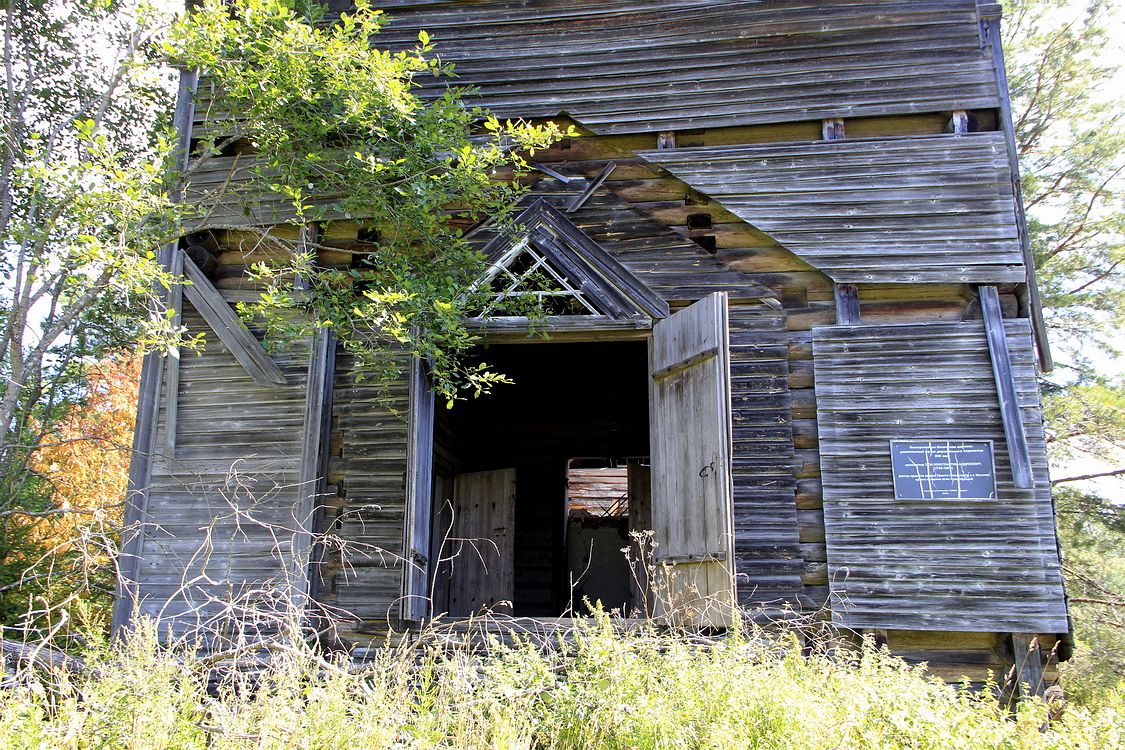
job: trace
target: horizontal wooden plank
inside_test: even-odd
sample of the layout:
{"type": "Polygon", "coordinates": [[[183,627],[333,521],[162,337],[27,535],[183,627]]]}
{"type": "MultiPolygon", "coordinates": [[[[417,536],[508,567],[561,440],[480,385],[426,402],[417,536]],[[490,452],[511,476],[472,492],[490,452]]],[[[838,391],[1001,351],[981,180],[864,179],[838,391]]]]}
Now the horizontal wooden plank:
{"type": "MultiPolygon", "coordinates": [[[[995,107],[999,101],[995,70],[980,43],[976,3],[972,0],[919,4],[892,0],[810,3],[798,0],[763,3],[750,0],[656,0],[652,2],[600,2],[530,3],[513,0],[381,3],[395,19],[374,42],[389,49],[414,48],[419,28],[428,30],[442,58],[457,65],[453,85],[473,87],[472,103],[490,107],[501,117],[553,117],[566,113],[596,133],[654,132],[692,128],[995,107]]],[[[204,81],[196,105],[198,127],[221,131],[227,108],[204,81]]],[[[423,81],[423,96],[437,96],[448,83],[423,81]]]]}
{"type": "Polygon", "coordinates": [[[1012,182],[1004,137],[1000,132],[839,140],[819,143],[764,144],[652,150],[639,153],[766,234],[838,283],[1019,282],[1026,276],[1016,225],[1012,182]]]}
{"type": "Polygon", "coordinates": [[[784,312],[759,305],[737,305],[730,307],[729,318],[732,380],[731,385],[732,402],[735,406],[733,456],[735,563],[738,595],[741,605],[752,608],[784,602],[798,607],[803,563],[799,546],[799,528],[795,500],[795,479],[792,471],[793,445],[787,377],[788,363],[784,312]]]}
{"type": "Polygon", "coordinates": [[[821,485],[812,502],[820,501],[824,511],[829,581],[835,619],[849,627],[973,631],[1066,632],[1067,623],[1034,362],[1027,320],[1005,320],[1021,412],[1028,435],[1036,484],[1027,490],[1014,487],[984,326],[981,321],[916,325],[829,326],[812,329],[821,485]],[[992,440],[997,497],[993,499],[908,501],[894,498],[889,440],[992,440]]]}

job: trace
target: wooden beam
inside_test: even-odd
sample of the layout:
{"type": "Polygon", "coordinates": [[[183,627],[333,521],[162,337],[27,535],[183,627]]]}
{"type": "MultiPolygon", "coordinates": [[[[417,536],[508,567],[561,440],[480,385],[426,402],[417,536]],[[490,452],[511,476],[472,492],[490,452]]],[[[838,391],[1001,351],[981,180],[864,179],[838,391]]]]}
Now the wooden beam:
{"type": "Polygon", "coordinates": [[[190,258],[183,256],[185,276],[191,283],[183,287],[187,298],[215,332],[254,381],[263,386],[272,387],[284,386],[286,382],[285,376],[264,350],[259,342],[245,326],[218,291],[190,258]]]}
{"type": "Polygon", "coordinates": [[[556,170],[542,163],[532,161],[528,164],[535,169],[547,175],[564,183],[568,183],[582,179],[582,177],[564,175],[556,170]]]}
{"type": "Polygon", "coordinates": [[[606,164],[606,165],[585,190],[570,203],[566,210],[566,213],[573,213],[583,206],[595,192],[599,189],[616,167],[616,163],[612,161],[606,164]]]}
{"type": "Polygon", "coordinates": [[[614,338],[619,334],[637,332],[637,338],[645,338],[653,325],[653,320],[645,318],[616,319],[606,316],[585,315],[581,316],[550,316],[540,319],[517,316],[494,317],[483,319],[470,319],[465,322],[467,329],[485,336],[490,341],[494,341],[498,335],[512,334],[516,341],[524,340],[528,343],[542,343],[541,333],[553,340],[571,333],[569,340],[599,341],[604,333],[614,338]]]}
{"type": "Polygon", "coordinates": [[[1034,486],[1034,481],[1028,442],[1020,410],[998,291],[995,286],[980,286],[979,293],[990,353],[1014,483],[1017,488],[1030,488],[1034,486]]]}
{"type": "MultiPolygon", "coordinates": [[[[991,49],[1000,97],[1000,123],[1005,136],[1012,186],[1016,200],[1016,220],[1026,275],[1026,292],[1030,318],[1038,352],[1040,370],[1047,372],[1053,368],[1053,360],[1049,344],[1040,296],[1036,280],[1035,263],[1023,204],[1018,155],[1005,62],[1003,56],[999,15],[989,15],[981,20],[982,35],[987,41],[991,49]]],[[[991,9],[996,4],[988,4],[991,9]]]]}
{"type": "MultiPolygon", "coordinates": [[[[152,352],[145,356],[139,388],[138,409],[133,438],[133,449],[128,479],[111,630],[115,637],[121,636],[131,620],[138,595],[138,580],[148,499],[148,488],[156,446],[164,356],[158,352],[152,352]]],[[[181,70],[173,122],[177,135],[177,160],[185,169],[189,158],[195,92],[198,84],[197,72],[181,70]]],[[[172,242],[161,248],[157,259],[164,269],[172,269],[179,242],[172,242]]],[[[154,294],[158,296],[166,294],[161,286],[154,286],[154,294]]],[[[178,202],[182,197],[182,191],[176,190],[171,197],[178,202]]],[[[152,314],[163,314],[163,310],[151,310],[152,314]]]]}
{"type": "MultiPolygon", "coordinates": [[[[181,355],[180,348],[177,344],[167,352],[165,364],[166,369],[164,402],[165,420],[165,436],[164,453],[168,460],[174,460],[178,427],[178,416],[180,365],[181,355]]],[[[173,310],[172,323],[177,329],[182,325],[183,299],[183,285],[175,282],[169,291],[169,309],[173,310]]],[[[184,272],[183,261],[185,254],[178,249],[172,255],[170,271],[175,278],[179,279],[184,272]]]]}
{"type": "Polygon", "coordinates": [[[965,134],[970,132],[970,120],[968,112],[964,110],[953,111],[951,118],[951,131],[955,134],[965,134]]]}
{"type": "Polygon", "coordinates": [[[1015,675],[1018,686],[1018,694],[1024,697],[1030,697],[1035,696],[1043,698],[1046,690],[1042,660],[1042,656],[1037,634],[1011,633],[1011,639],[1015,668],[1015,675]]]}
{"type": "Polygon", "coordinates": [[[834,284],[834,294],[836,306],[837,325],[856,325],[860,323],[861,316],[859,302],[858,287],[853,284],[834,284]]]}
{"type": "Polygon", "coordinates": [[[294,607],[298,611],[304,608],[315,593],[312,581],[316,580],[316,571],[312,570],[313,544],[319,499],[324,493],[332,404],[336,340],[331,329],[320,329],[313,337],[310,347],[298,483],[298,499],[294,514],[295,528],[291,577],[294,607]]]}

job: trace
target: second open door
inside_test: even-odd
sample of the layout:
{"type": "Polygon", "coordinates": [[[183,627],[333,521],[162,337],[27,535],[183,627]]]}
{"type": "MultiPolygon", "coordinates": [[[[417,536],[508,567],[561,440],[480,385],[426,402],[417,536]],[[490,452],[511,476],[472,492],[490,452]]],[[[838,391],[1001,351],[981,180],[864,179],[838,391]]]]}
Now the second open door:
{"type": "Polygon", "coordinates": [[[728,627],[735,615],[733,540],[733,492],[731,468],[732,438],[727,302],[726,293],[715,293],[657,323],[654,327],[651,364],[652,521],[656,544],[654,558],[658,578],[653,583],[654,614],[688,627],[728,627]]]}

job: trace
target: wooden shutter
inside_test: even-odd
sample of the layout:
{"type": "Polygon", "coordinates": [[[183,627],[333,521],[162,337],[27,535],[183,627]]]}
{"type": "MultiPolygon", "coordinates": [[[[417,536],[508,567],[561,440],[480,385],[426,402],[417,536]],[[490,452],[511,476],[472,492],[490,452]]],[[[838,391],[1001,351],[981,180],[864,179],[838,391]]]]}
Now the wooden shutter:
{"type": "Polygon", "coordinates": [[[495,612],[510,613],[514,589],[514,521],[516,486],[516,469],[504,469],[456,475],[453,484],[453,513],[452,538],[445,543],[453,555],[449,587],[449,615],[464,616],[478,613],[483,607],[495,612]]]}
{"type": "Polygon", "coordinates": [[[726,293],[714,293],[654,326],[651,371],[652,524],[657,545],[654,554],[659,580],[654,587],[655,614],[688,626],[729,626],[734,616],[735,596],[733,569],[730,374],[726,293]]]}

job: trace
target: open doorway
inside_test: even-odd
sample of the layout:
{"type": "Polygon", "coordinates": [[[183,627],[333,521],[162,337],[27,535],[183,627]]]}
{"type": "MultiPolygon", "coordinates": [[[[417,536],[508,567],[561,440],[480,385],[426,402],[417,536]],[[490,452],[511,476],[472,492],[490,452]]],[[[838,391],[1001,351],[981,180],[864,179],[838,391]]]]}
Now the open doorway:
{"type": "Polygon", "coordinates": [[[648,458],[576,458],[567,463],[567,516],[566,539],[567,568],[572,611],[576,614],[587,614],[595,607],[623,616],[646,613],[647,562],[644,558],[649,547],[638,542],[635,533],[651,529],[648,458]]]}
{"type": "Polygon", "coordinates": [[[432,517],[433,611],[462,617],[486,609],[520,616],[549,617],[585,610],[580,594],[624,613],[637,605],[636,585],[621,549],[628,545],[627,530],[644,516],[647,500],[630,504],[629,475],[631,466],[635,487],[646,472],[649,449],[648,349],[646,341],[612,341],[592,343],[546,343],[499,345],[478,351],[477,358],[514,380],[487,397],[458,403],[451,410],[437,409],[434,416],[432,517]],[[601,469],[618,497],[596,499],[588,492],[596,485],[590,472],[601,469]],[[577,502],[582,487],[589,503],[577,502]]]}

